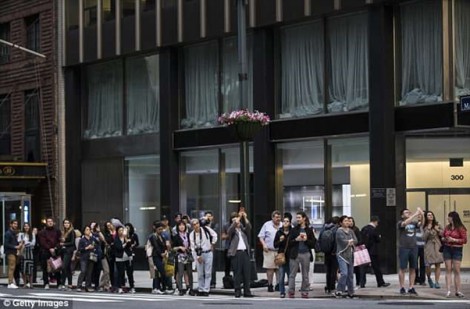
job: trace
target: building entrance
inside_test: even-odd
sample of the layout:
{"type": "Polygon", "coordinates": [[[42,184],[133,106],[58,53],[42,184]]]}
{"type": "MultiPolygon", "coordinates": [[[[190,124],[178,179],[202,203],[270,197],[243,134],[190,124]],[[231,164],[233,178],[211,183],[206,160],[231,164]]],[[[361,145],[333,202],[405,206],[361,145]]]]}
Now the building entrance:
{"type": "MultiPolygon", "coordinates": [[[[450,211],[454,211],[458,212],[464,225],[470,230],[470,189],[465,189],[449,189],[433,190],[427,194],[427,209],[433,212],[442,226],[448,225],[447,216],[450,211]]],[[[462,267],[470,267],[470,244],[468,241],[464,248],[464,253],[462,263],[462,267]]]]}

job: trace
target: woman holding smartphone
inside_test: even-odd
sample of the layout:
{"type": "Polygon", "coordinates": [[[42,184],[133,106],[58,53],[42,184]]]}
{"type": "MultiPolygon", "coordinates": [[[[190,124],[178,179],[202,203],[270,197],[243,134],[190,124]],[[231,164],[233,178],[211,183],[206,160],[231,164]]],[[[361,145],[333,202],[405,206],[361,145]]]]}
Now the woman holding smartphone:
{"type": "Polygon", "coordinates": [[[34,260],[33,249],[36,243],[37,228],[32,229],[29,223],[24,223],[22,231],[18,235],[18,241],[20,244],[24,244],[21,254],[20,267],[20,271],[23,278],[24,286],[26,288],[32,288],[33,278],[32,279],[34,264],[34,260]]]}

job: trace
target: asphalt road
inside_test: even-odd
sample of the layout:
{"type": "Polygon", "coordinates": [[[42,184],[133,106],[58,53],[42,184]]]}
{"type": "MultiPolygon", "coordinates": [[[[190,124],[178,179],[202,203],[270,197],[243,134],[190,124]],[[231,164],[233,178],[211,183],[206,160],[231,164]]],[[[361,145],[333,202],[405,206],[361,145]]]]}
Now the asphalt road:
{"type": "Polygon", "coordinates": [[[317,299],[313,298],[307,299],[280,299],[276,297],[258,297],[247,299],[242,298],[236,299],[232,296],[218,295],[212,295],[208,297],[199,297],[168,295],[155,295],[147,293],[126,294],[62,292],[55,290],[47,290],[39,289],[27,290],[23,289],[13,290],[2,287],[0,291],[0,308],[11,308],[21,309],[25,308],[84,309],[93,308],[126,309],[155,308],[162,309],[189,308],[193,309],[202,308],[247,309],[256,308],[263,309],[286,308],[292,309],[313,308],[325,308],[329,309],[336,308],[358,309],[371,308],[389,309],[398,308],[425,308],[466,309],[470,308],[470,300],[451,299],[447,300],[423,300],[410,298],[401,300],[395,299],[391,300],[357,299],[317,299]]]}

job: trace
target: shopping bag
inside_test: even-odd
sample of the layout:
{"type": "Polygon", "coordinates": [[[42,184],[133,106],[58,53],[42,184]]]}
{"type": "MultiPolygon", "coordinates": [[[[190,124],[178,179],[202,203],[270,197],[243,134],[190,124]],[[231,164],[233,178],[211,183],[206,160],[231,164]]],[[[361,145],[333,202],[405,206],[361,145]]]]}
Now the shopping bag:
{"type": "Polygon", "coordinates": [[[48,272],[56,272],[61,270],[63,263],[61,257],[54,258],[52,257],[48,259],[48,272]]]}
{"type": "Polygon", "coordinates": [[[355,246],[354,257],[354,266],[361,266],[359,265],[369,264],[371,261],[370,256],[368,250],[365,246],[366,245],[355,246]]]}

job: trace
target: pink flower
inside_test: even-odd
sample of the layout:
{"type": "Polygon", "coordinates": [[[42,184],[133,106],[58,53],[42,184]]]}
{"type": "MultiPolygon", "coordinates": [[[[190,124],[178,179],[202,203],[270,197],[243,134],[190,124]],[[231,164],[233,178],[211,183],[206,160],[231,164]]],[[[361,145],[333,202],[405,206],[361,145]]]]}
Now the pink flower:
{"type": "Polygon", "coordinates": [[[218,117],[218,123],[225,125],[232,125],[236,123],[243,122],[252,122],[259,123],[263,126],[267,125],[270,121],[270,117],[266,114],[258,111],[251,112],[247,109],[241,109],[243,110],[238,110],[228,113],[224,113],[218,117]]]}

